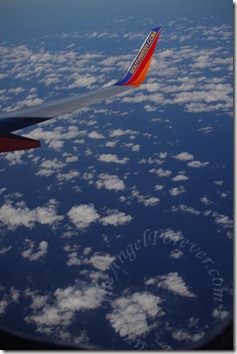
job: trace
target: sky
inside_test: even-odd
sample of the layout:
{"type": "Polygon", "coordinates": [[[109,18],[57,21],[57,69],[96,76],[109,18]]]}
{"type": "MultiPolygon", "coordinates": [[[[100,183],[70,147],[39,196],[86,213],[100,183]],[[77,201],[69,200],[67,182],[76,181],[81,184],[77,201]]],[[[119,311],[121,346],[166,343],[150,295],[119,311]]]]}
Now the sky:
{"type": "Polygon", "coordinates": [[[222,327],[232,313],[233,261],[233,65],[233,10],[231,1],[208,0],[192,1],[181,0],[117,1],[12,0],[0,2],[0,111],[10,111],[106,86],[121,78],[152,27],[162,26],[162,31],[146,82],[140,88],[127,92],[101,103],[18,132],[21,135],[42,141],[41,149],[0,154],[0,268],[0,325],[24,335],[74,345],[86,345],[111,349],[181,349],[193,347],[201,341],[209,340],[215,331],[222,327]]]}

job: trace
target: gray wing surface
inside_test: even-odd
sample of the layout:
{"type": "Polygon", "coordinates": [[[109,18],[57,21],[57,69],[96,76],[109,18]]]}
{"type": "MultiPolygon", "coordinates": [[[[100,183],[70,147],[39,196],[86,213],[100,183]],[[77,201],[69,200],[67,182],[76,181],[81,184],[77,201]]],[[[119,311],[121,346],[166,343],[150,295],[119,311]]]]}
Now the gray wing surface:
{"type": "Polygon", "coordinates": [[[0,114],[0,129],[1,135],[13,132],[20,129],[39,123],[52,118],[71,113],[74,111],[94,104],[130,89],[130,86],[111,86],[106,88],[105,88],[83,94],[73,96],[56,100],[31,107],[24,109],[0,114]]]}

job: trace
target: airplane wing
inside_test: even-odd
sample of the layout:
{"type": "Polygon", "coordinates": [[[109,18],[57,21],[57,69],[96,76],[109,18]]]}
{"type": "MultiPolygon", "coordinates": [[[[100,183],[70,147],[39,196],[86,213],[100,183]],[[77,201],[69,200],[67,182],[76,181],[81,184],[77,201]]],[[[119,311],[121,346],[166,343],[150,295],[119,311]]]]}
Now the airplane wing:
{"type": "Polygon", "coordinates": [[[111,86],[87,92],[89,93],[76,95],[65,98],[55,100],[35,106],[9,112],[4,112],[0,114],[0,153],[5,152],[28,149],[35,148],[40,146],[40,142],[13,134],[15,131],[56,117],[60,115],[68,114],[79,109],[101,101],[130,89],[135,86],[139,86],[144,80],[147,74],[157,42],[159,38],[161,30],[161,27],[156,27],[150,32],[135,58],[129,67],[123,78],[111,86]]]}

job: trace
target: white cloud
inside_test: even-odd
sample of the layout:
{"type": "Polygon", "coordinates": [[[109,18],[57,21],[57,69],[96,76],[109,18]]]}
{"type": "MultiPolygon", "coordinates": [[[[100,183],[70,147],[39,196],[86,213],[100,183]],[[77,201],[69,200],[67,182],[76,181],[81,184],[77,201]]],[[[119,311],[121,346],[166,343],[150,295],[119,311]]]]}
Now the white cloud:
{"type": "Polygon", "coordinates": [[[68,172],[64,173],[58,173],[56,177],[57,177],[57,178],[60,182],[65,181],[69,181],[74,180],[74,179],[79,177],[81,173],[76,170],[69,170],[68,172]]]}
{"type": "Polygon", "coordinates": [[[92,282],[93,283],[76,282],[76,284],[62,289],[58,288],[54,293],[54,298],[46,298],[40,299],[40,307],[35,308],[33,304],[36,300],[33,300],[32,305],[36,311],[31,315],[26,316],[25,319],[27,323],[32,323],[36,325],[38,331],[43,333],[46,329],[48,334],[53,334],[56,329],[60,326],[69,326],[73,321],[77,311],[91,310],[99,307],[101,304],[106,293],[104,289],[100,288],[96,283],[92,282]]]}
{"type": "Polygon", "coordinates": [[[144,108],[147,112],[152,112],[156,111],[157,108],[153,106],[149,105],[145,105],[144,108]]]}
{"type": "Polygon", "coordinates": [[[138,293],[128,296],[124,296],[117,299],[112,303],[112,312],[106,315],[107,321],[108,319],[115,332],[118,333],[122,337],[126,337],[131,340],[136,339],[136,338],[147,334],[154,327],[156,318],[162,316],[164,313],[159,305],[163,302],[159,297],[153,295],[148,292],[138,293]]]}
{"type": "Polygon", "coordinates": [[[156,197],[152,197],[144,196],[139,193],[139,191],[133,190],[132,192],[132,196],[137,199],[139,203],[143,203],[146,207],[149,206],[153,206],[157,205],[160,201],[160,199],[156,197]]]}
{"type": "Polygon", "coordinates": [[[160,201],[160,199],[156,197],[152,197],[145,199],[145,198],[139,201],[141,202],[146,206],[153,206],[157,205],[160,201]]]}
{"type": "Polygon", "coordinates": [[[103,187],[109,190],[113,190],[117,191],[126,189],[125,188],[125,185],[123,181],[119,179],[119,177],[115,175],[104,174],[100,174],[99,177],[101,179],[96,182],[97,189],[98,187],[99,189],[103,187]]]}
{"type": "Polygon", "coordinates": [[[109,136],[112,137],[120,137],[124,135],[132,134],[136,133],[130,130],[115,129],[117,130],[113,130],[110,134],[109,136]]]}
{"type": "Polygon", "coordinates": [[[157,191],[159,191],[163,189],[164,187],[165,186],[161,185],[158,184],[154,186],[154,190],[157,191]]]}
{"type": "Polygon", "coordinates": [[[180,205],[176,207],[177,206],[172,206],[171,210],[174,212],[181,211],[189,213],[195,215],[200,215],[200,211],[199,211],[192,207],[190,207],[184,204],[182,204],[180,205]]]}
{"type": "Polygon", "coordinates": [[[62,148],[64,144],[64,141],[60,140],[53,140],[55,141],[51,141],[49,145],[48,144],[49,148],[50,148],[57,151],[61,151],[62,148]]]}
{"type": "Polygon", "coordinates": [[[213,182],[217,185],[221,185],[225,182],[222,180],[217,180],[213,182]]]}
{"type": "Polygon", "coordinates": [[[170,239],[172,241],[177,241],[183,239],[184,236],[183,236],[181,231],[175,231],[171,229],[164,229],[166,230],[162,230],[162,232],[161,232],[159,237],[161,238],[170,239]]]}
{"type": "Polygon", "coordinates": [[[129,160],[128,158],[124,158],[120,159],[116,156],[118,155],[112,154],[101,154],[100,156],[99,154],[98,160],[102,162],[110,163],[111,162],[119,164],[126,164],[129,160]]]}
{"type": "Polygon", "coordinates": [[[204,331],[201,331],[194,334],[189,333],[187,330],[177,329],[179,330],[174,330],[172,334],[173,339],[174,339],[178,341],[186,341],[186,342],[190,341],[194,342],[198,341],[205,335],[204,331]]]}
{"type": "Polygon", "coordinates": [[[189,179],[189,177],[188,177],[183,174],[179,174],[171,179],[173,180],[171,181],[179,182],[180,181],[184,181],[189,179]]]}
{"type": "Polygon", "coordinates": [[[173,189],[169,190],[169,193],[173,196],[177,196],[185,192],[185,188],[182,186],[178,186],[180,187],[171,188],[173,189]]]}
{"type": "Polygon", "coordinates": [[[11,152],[4,155],[4,158],[9,161],[9,165],[11,166],[24,164],[25,163],[22,157],[26,154],[25,151],[14,151],[16,152],[11,152]]]}
{"type": "Polygon", "coordinates": [[[29,209],[23,201],[16,203],[15,208],[12,204],[12,202],[8,201],[0,208],[0,221],[10,230],[14,230],[18,227],[23,226],[32,229],[36,223],[46,224],[51,225],[60,221],[63,220],[64,217],[60,215],[57,215],[57,201],[54,199],[50,199],[46,206],[41,207],[37,207],[34,209],[29,209]]]}
{"type": "Polygon", "coordinates": [[[229,314],[228,311],[223,310],[219,309],[218,310],[217,308],[212,311],[212,316],[217,319],[219,320],[223,320],[227,317],[228,317],[229,314]]]}
{"type": "Polygon", "coordinates": [[[208,162],[202,162],[198,161],[194,160],[196,161],[192,161],[188,163],[188,165],[189,167],[198,168],[204,167],[208,165],[210,163],[208,162]]]}
{"type": "Polygon", "coordinates": [[[45,160],[41,163],[40,168],[36,174],[36,176],[39,176],[48,177],[55,173],[56,173],[66,166],[66,164],[65,163],[60,161],[56,158],[52,159],[54,160],[45,160]]]}
{"type": "Polygon", "coordinates": [[[0,249],[0,255],[3,254],[4,254],[11,250],[12,248],[12,246],[7,246],[9,247],[4,247],[0,249]]]}
{"type": "Polygon", "coordinates": [[[74,74],[75,79],[74,83],[69,85],[68,88],[70,89],[78,87],[90,87],[93,83],[97,82],[98,78],[89,74],[81,75],[76,74],[75,76],[74,74]]]}
{"type": "Polygon", "coordinates": [[[72,207],[67,214],[73,224],[74,223],[79,229],[83,229],[87,227],[92,223],[98,220],[99,219],[99,215],[93,204],[80,204],[82,205],[72,207]]]}
{"type": "Polygon", "coordinates": [[[219,225],[224,227],[225,228],[232,228],[233,226],[233,220],[228,217],[228,216],[220,214],[216,216],[216,214],[214,214],[215,218],[215,223],[219,225]]]}
{"type": "Polygon", "coordinates": [[[181,152],[183,153],[179,153],[178,155],[173,156],[174,158],[179,160],[182,161],[188,161],[193,160],[194,156],[191,154],[187,152],[181,152]]]}
{"type": "Polygon", "coordinates": [[[9,304],[9,302],[5,300],[1,300],[0,303],[0,315],[4,315],[6,312],[6,310],[9,304]]]}
{"type": "Polygon", "coordinates": [[[206,205],[208,205],[212,203],[207,197],[208,196],[203,196],[205,197],[200,198],[201,202],[206,205]]]}
{"type": "Polygon", "coordinates": [[[78,259],[78,252],[74,251],[75,252],[68,253],[68,258],[67,265],[70,266],[76,266],[81,265],[82,262],[81,261],[79,257],[78,259]]]}
{"type": "Polygon", "coordinates": [[[165,159],[168,155],[168,153],[166,152],[160,152],[159,155],[160,160],[161,159],[165,159]]]}
{"type": "Polygon", "coordinates": [[[102,271],[105,271],[109,269],[110,268],[110,264],[115,260],[115,257],[111,256],[108,254],[101,254],[103,255],[98,254],[97,255],[93,255],[90,259],[85,262],[94,266],[93,267],[102,271]]]}
{"type": "Polygon", "coordinates": [[[185,283],[183,278],[176,272],[170,272],[169,274],[165,275],[158,275],[157,277],[149,279],[145,282],[148,285],[156,284],[158,288],[166,289],[166,290],[170,291],[176,295],[178,295],[184,297],[196,297],[196,296],[193,292],[189,290],[188,286],[185,283]]]}
{"type": "Polygon", "coordinates": [[[152,173],[156,173],[159,177],[168,177],[173,173],[169,170],[165,170],[161,168],[157,169],[158,170],[154,169],[153,169],[148,172],[152,173]]]}
{"type": "Polygon", "coordinates": [[[26,250],[25,250],[21,253],[22,257],[28,259],[29,261],[33,261],[38,260],[38,259],[43,257],[47,254],[48,248],[48,242],[46,241],[41,241],[36,249],[35,242],[27,239],[25,241],[27,248],[26,250]]]}
{"type": "Polygon", "coordinates": [[[175,250],[171,251],[170,256],[171,258],[176,259],[180,259],[183,255],[184,253],[179,249],[173,249],[175,250]]]}
{"type": "Polygon", "coordinates": [[[126,224],[132,220],[132,216],[128,215],[125,214],[125,213],[117,211],[111,211],[109,215],[106,216],[101,218],[100,222],[104,225],[111,225],[115,226],[122,225],[126,224]]]}
{"type": "Polygon", "coordinates": [[[95,131],[92,131],[92,132],[88,134],[88,137],[92,139],[104,139],[105,137],[101,134],[95,131]]]}

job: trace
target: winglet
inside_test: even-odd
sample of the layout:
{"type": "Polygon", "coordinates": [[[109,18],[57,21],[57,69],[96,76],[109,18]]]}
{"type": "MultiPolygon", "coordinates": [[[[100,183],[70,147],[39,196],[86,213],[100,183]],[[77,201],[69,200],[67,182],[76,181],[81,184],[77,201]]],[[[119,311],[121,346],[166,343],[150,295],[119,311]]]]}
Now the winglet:
{"type": "Polygon", "coordinates": [[[122,86],[128,86],[126,85],[135,86],[139,86],[144,80],[147,74],[157,42],[159,38],[161,30],[161,27],[157,27],[152,29],[139,51],[137,55],[127,71],[123,78],[114,85],[122,86]]]}

